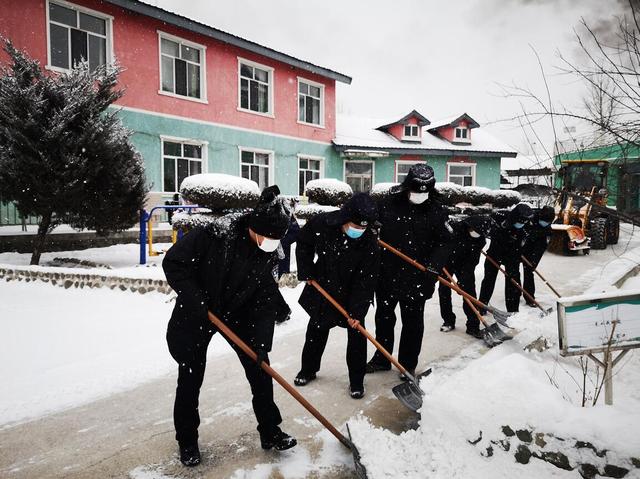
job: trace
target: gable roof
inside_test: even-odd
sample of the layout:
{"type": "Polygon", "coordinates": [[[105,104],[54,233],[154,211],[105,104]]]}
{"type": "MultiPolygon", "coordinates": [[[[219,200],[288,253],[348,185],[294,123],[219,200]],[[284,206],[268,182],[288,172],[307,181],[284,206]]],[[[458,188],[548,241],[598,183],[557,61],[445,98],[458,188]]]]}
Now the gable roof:
{"type": "Polygon", "coordinates": [[[451,127],[455,126],[464,120],[468,122],[468,128],[476,128],[480,127],[479,123],[477,122],[466,113],[463,113],[462,115],[446,118],[433,123],[428,127],[429,131],[436,130],[440,128],[449,126],[451,127]]]}
{"type": "Polygon", "coordinates": [[[117,6],[129,11],[152,18],[177,27],[223,42],[306,71],[347,84],[351,84],[351,77],[327,68],[319,66],[234,35],[188,18],[148,4],[137,0],[103,0],[106,2],[117,6]]]}
{"type": "Polygon", "coordinates": [[[393,121],[389,122],[388,121],[384,124],[375,129],[381,130],[385,130],[397,124],[407,124],[408,120],[413,117],[417,118],[418,122],[418,126],[422,126],[429,125],[431,122],[425,117],[416,110],[412,110],[412,111],[398,120],[393,121]]]}
{"type": "Polygon", "coordinates": [[[421,140],[414,143],[401,142],[390,134],[380,130],[378,125],[383,122],[378,119],[362,118],[343,115],[337,115],[336,137],[333,141],[334,146],[339,153],[350,148],[368,151],[387,151],[394,154],[425,154],[450,156],[459,155],[515,157],[517,152],[481,128],[474,133],[472,144],[453,144],[424,128],[421,140]]]}

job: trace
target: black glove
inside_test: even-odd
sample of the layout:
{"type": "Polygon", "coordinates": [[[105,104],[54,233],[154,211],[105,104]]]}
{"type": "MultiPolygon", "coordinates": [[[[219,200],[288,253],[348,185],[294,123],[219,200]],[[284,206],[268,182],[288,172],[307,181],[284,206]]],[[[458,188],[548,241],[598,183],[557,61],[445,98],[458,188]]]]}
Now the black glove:
{"type": "Polygon", "coordinates": [[[264,349],[260,348],[255,351],[257,356],[256,361],[256,366],[259,371],[262,369],[261,366],[262,362],[269,364],[268,357],[268,352],[264,349]]]}

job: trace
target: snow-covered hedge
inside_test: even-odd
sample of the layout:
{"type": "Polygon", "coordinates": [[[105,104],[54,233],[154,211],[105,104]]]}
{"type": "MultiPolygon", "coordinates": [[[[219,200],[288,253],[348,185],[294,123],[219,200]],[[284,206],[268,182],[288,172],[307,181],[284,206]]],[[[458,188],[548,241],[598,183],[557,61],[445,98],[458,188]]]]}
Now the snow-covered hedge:
{"type": "Polygon", "coordinates": [[[295,213],[296,218],[303,220],[308,220],[314,216],[320,213],[335,211],[339,209],[339,207],[333,206],[324,205],[320,205],[315,203],[304,205],[299,204],[296,206],[295,213]]]}
{"type": "Polygon", "coordinates": [[[371,196],[376,200],[386,196],[392,187],[399,185],[399,183],[387,182],[377,183],[373,185],[371,192],[371,196]]]}
{"type": "Polygon", "coordinates": [[[224,174],[211,173],[193,175],[184,179],[180,187],[180,192],[185,199],[192,203],[206,207],[216,211],[227,209],[246,208],[253,207],[259,198],[260,190],[256,182],[243,178],[224,174]]]}
{"type": "Polygon", "coordinates": [[[345,203],[353,194],[351,187],[347,183],[334,179],[327,178],[325,179],[312,180],[307,183],[305,191],[310,203],[316,203],[320,205],[331,206],[339,206],[345,203]]]}
{"type": "Polygon", "coordinates": [[[174,229],[189,230],[198,227],[211,225],[217,233],[223,233],[227,231],[232,222],[244,214],[251,211],[252,208],[236,210],[231,212],[213,213],[195,213],[191,214],[187,212],[183,212],[179,211],[175,213],[172,218],[172,225],[174,229]]]}

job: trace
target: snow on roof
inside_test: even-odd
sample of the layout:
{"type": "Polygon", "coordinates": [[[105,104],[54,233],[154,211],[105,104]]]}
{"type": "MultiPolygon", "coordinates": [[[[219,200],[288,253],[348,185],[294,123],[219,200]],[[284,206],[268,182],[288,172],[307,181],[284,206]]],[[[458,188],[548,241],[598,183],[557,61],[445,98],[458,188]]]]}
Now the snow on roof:
{"type": "Polygon", "coordinates": [[[466,113],[462,113],[464,114],[452,116],[434,121],[429,125],[428,130],[434,130],[445,126],[449,126],[453,124],[459,120],[466,119],[470,124],[470,128],[478,128],[480,125],[472,118],[466,113]]]}
{"type": "Polygon", "coordinates": [[[423,128],[422,142],[405,143],[398,140],[390,134],[375,129],[384,124],[384,120],[376,119],[355,117],[343,115],[337,115],[336,137],[332,142],[339,147],[372,148],[390,150],[396,149],[407,150],[428,150],[454,152],[486,152],[499,153],[503,155],[515,156],[517,152],[481,128],[474,130],[471,144],[459,145],[453,144],[427,131],[431,127],[423,128]]]}
{"type": "Polygon", "coordinates": [[[431,122],[424,116],[414,109],[409,113],[405,115],[401,116],[397,116],[392,120],[387,120],[382,123],[376,128],[382,130],[387,129],[392,126],[398,124],[404,124],[409,118],[415,117],[418,121],[419,126],[429,125],[431,122]]]}

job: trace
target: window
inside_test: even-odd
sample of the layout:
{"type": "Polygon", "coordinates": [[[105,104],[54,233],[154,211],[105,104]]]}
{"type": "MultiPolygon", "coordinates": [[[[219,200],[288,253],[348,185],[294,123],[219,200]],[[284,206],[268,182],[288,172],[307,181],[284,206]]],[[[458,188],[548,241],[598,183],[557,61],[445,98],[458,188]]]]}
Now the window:
{"type": "Polygon", "coordinates": [[[110,49],[111,21],[110,17],[65,3],[48,2],[49,34],[49,67],[65,70],[71,69],[83,61],[87,61],[91,70],[107,64],[110,59],[110,49]]]}
{"type": "Polygon", "coordinates": [[[312,124],[322,126],[324,122],[323,115],[324,111],[324,86],[303,79],[299,79],[298,84],[298,100],[299,112],[298,121],[304,123],[312,124]]]}
{"type": "Polygon", "coordinates": [[[468,141],[468,129],[465,127],[456,127],[455,130],[455,139],[458,141],[468,141]]]}
{"type": "Polygon", "coordinates": [[[473,186],[475,183],[475,172],[476,164],[448,163],[448,181],[463,186],[473,186]]]}
{"type": "Polygon", "coordinates": [[[416,164],[423,163],[419,161],[415,161],[398,160],[396,163],[396,167],[395,182],[402,183],[406,177],[411,167],[416,164]]]}
{"type": "Polygon", "coordinates": [[[345,161],[345,180],[351,187],[354,193],[359,192],[370,192],[373,182],[373,162],[369,161],[345,161]]]}
{"type": "Polygon", "coordinates": [[[271,183],[271,179],[270,181],[273,153],[271,152],[256,151],[246,150],[240,150],[241,160],[241,176],[256,182],[261,190],[270,185],[271,183]]]}
{"type": "Polygon", "coordinates": [[[404,136],[405,138],[418,139],[419,137],[418,125],[405,125],[404,128],[404,136]]]}
{"type": "Polygon", "coordinates": [[[307,157],[299,156],[299,195],[303,197],[306,186],[309,181],[319,179],[322,177],[322,173],[321,169],[322,165],[322,159],[313,157],[307,157]]]}
{"type": "Polygon", "coordinates": [[[163,140],[163,192],[177,192],[182,182],[186,177],[197,174],[202,173],[203,144],[190,143],[175,141],[163,140]]]}
{"type": "Polygon", "coordinates": [[[205,48],[200,46],[159,32],[160,38],[160,58],[161,92],[197,99],[204,99],[205,55],[205,48]]]}
{"type": "Polygon", "coordinates": [[[272,115],[273,72],[272,68],[267,67],[244,60],[239,60],[239,81],[240,109],[268,115],[272,115]]]}

